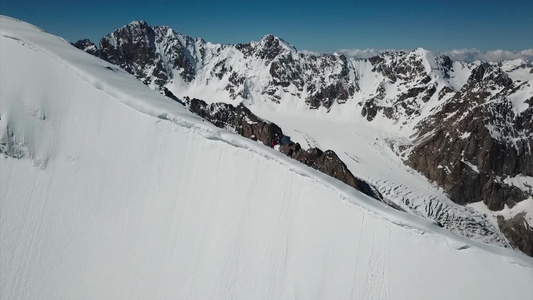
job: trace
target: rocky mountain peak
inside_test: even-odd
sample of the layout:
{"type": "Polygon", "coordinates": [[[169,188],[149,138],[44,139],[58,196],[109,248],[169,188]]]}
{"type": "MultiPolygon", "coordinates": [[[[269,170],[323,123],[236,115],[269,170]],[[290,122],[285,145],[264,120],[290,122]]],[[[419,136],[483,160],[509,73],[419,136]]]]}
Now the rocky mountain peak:
{"type": "Polygon", "coordinates": [[[127,25],[126,26],[130,27],[147,28],[148,26],[147,22],[143,20],[139,20],[137,21],[133,21],[131,22],[127,25]]]}
{"type": "Polygon", "coordinates": [[[392,82],[396,82],[398,80],[413,80],[416,78],[422,78],[431,72],[431,65],[428,60],[425,50],[415,50],[408,53],[402,51],[396,52],[384,52],[377,56],[369,58],[370,63],[374,66],[373,70],[380,73],[392,82]]]}
{"type": "Polygon", "coordinates": [[[271,43],[275,40],[280,40],[277,37],[272,34],[267,34],[261,39],[261,43],[271,43]]]}
{"type": "Polygon", "coordinates": [[[84,39],[80,40],[76,41],[78,42],[73,43],[73,46],[86,52],[92,55],[98,56],[98,49],[96,45],[91,41],[88,39],[84,39]]]}
{"type": "MultiPolygon", "coordinates": [[[[102,39],[107,39],[109,43],[115,47],[117,47],[124,43],[131,41],[139,43],[146,43],[149,39],[149,34],[152,30],[145,21],[132,21],[132,22],[104,36],[102,39]]],[[[102,45],[99,46],[102,47],[102,45]]]]}
{"type": "Polygon", "coordinates": [[[509,78],[508,74],[502,70],[499,66],[495,65],[491,65],[487,63],[482,63],[473,69],[468,81],[469,84],[474,84],[493,85],[508,88],[513,84],[512,78],[509,78]]]}
{"type": "Polygon", "coordinates": [[[421,47],[418,47],[408,52],[408,56],[415,56],[421,59],[425,59],[424,58],[427,60],[435,59],[438,55],[437,56],[434,52],[421,47]]]}
{"type": "Polygon", "coordinates": [[[297,50],[294,46],[282,39],[276,36],[271,34],[267,34],[261,39],[260,43],[263,49],[264,48],[279,48],[293,52],[297,52],[297,50]]]}
{"type": "Polygon", "coordinates": [[[268,63],[278,56],[284,53],[295,53],[297,52],[296,48],[283,40],[271,34],[267,34],[260,41],[251,45],[255,49],[254,53],[256,57],[263,59],[268,63]]]}

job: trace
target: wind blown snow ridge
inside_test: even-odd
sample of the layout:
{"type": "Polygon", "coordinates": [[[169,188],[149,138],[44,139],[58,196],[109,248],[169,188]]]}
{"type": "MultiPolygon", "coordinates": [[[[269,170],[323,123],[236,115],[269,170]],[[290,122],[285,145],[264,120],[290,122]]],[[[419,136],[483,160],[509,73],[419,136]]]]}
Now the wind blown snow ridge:
{"type": "Polygon", "coordinates": [[[215,127],[188,112],[171,100],[156,94],[120,69],[77,50],[61,39],[10,18],[0,17],[0,128],[25,141],[29,152],[50,157],[46,168],[37,168],[23,157],[0,156],[0,298],[91,299],[177,299],[230,298],[234,299],[387,298],[396,299],[433,297],[443,299],[464,297],[532,299],[530,284],[533,279],[533,259],[511,250],[476,243],[448,232],[430,221],[394,210],[313,169],[304,166],[267,147],[215,127]]]}

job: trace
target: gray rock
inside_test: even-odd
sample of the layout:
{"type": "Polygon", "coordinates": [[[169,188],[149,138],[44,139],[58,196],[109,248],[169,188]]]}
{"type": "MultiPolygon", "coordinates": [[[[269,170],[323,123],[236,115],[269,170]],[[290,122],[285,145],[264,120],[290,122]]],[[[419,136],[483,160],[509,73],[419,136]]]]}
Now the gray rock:
{"type": "Polygon", "coordinates": [[[524,217],[524,213],[520,213],[512,218],[507,220],[501,216],[497,216],[498,224],[501,230],[505,235],[511,244],[529,256],[533,256],[533,228],[527,221],[524,217]]]}
{"type": "Polygon", "coordinates": [[[72,44],[72,45],[81,50],[85,52],[98,57],[99,56],[99,52],[98,49],[94,43],[88,39],[81,39],[83,40],[78,40],[78,41],[72,44]]]}
{"type": "Polygon", "coordinates": [[[349,170],[345,164],[337,155],[334,151],[330,150],[323,151],[318,148],[311,148],[304,151],[298,143],[282,144],[279,150],[286,155],[295,159],[306,165],[333,177],[377,200],[385,202],[396,209],[404,211],[401,208],[390,202],[386,201],[376,188],[364,181],[355,177],[349,170]]]}

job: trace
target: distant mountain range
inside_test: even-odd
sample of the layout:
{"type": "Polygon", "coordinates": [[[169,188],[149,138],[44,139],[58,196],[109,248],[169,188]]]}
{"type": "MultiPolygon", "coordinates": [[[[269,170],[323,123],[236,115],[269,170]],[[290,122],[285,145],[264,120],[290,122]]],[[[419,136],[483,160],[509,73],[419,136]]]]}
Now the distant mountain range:
{"type": "MultiPolygon", "coordinates": [[[[349,114],[353,120],[363,121],[373,128],[378,128],[388,136],[387,145],[409,167],[417,171],[438,187],[455,203],[490,210],[488,219],[473,218],[480,225],[457,225],[457,215],[474,213],[456,213],[449,207],[446,213],[435,213],[431,207],[447,205],[428,200],[430,196],[415,205],[408,196],[399,197],[377,178],[367,178],[385,197],[422,215],[437,220],[452,230],[471,237],[476,235],[493,236],[490,241],[503,246],[506,242],[497,239],[498,231],[490,228],[493,221],[511,244],[529,255],[533,255],[533,133],[533,63],[522,59],[492,63],[478,61],[471,63],[457,61],[419,48],[412,51],[385,52],[369,58],[354,58],[339,54],[316,55],[298,52],[291,44],[270,34],[258,42],[230,45],[214,44],[178,33],[165,26],[149,26],[145,21],[135,21],[103,37],[97,46],[89,40],[79,40],[74,46],[122,68],[154,90],[172,97],[183,103],[195,99],[211,103],[223,102],[235,106],[244,103],[252,113],[261,114],[260,106],[277,107],[286,113],[292,109],[309,114],[349,114]]],[[[218,122],[228,124],[221,113],[218,122]]]]}

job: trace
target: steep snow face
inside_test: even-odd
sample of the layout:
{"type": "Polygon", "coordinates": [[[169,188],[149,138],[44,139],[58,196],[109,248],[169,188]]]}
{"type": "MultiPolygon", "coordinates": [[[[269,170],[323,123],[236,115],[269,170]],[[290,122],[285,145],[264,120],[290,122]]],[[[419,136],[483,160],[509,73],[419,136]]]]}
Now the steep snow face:
{"type": "Polygon", "coordinates": [[[188,113],[171,101],[154,93],[121,70],[77,50],[64,41],[23,22],[0,17],[0,121],[3,147],[0,159],[0,286],[1,298],[89,299],[262,298],[397,298],[496,298],[531,299],[533,295],[530,284],[533,279],[533,260],[511,250],[478,244],[454,235],[430,222],[389,208],[324,175],[303,166],[260,144],[217,129],[188,113]]]}

